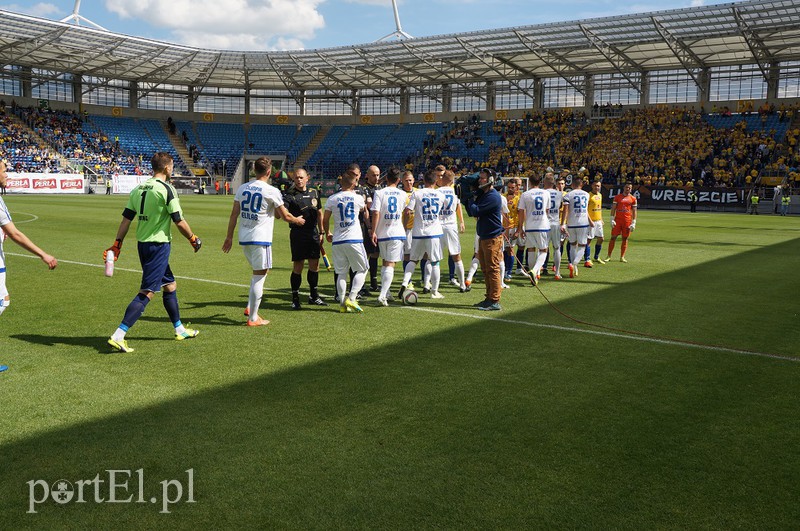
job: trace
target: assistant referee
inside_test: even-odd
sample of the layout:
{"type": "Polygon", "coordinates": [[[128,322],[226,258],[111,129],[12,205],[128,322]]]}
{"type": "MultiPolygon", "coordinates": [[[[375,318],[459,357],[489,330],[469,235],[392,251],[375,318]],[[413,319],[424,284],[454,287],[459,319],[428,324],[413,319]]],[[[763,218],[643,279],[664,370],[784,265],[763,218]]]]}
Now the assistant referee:
{"type": "Polygon", "coordinates": [[[320,246],[322,242],[322,229],[321,202],[319,193],[316,189],[308,188],[309,176],[305,169],[300,168],[296,170],[293,178],[294,184],[284,192],[284,202],[286,207],[291,214],[305,219],[305,224],[301,226],[290,225],[290,243],[293,265],[293,269],[290,280],[292,293],[292,310],[301,310],[299,291],[301,285],[304,262],[308,261],[307,279],[310,291],[309,304],[321,306],[327,306],[318,293],[320,246]]]}

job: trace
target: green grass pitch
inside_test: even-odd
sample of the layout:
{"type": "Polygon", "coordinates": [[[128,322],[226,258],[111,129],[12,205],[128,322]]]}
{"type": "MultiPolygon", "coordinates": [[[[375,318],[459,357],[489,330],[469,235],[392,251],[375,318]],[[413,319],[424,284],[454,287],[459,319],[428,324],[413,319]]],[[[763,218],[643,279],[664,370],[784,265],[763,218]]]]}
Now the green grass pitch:
{"type": "MultiPolygon", "coordinates": [[[[139,285],[134,234],[126,240],[114,277],[104,278],[100,253],[112,243],[126,198],[98,196],[65,197],[5,196],[18,227],[61,262],[53,273],[10,241],[5,244],[11,305],[0,320],[0,362],[11,368],[0,376],[0,511],[3,529],[235,528],[796,528],[800,522],[800,337],[797,332],[800,219],[759,215],[641,211],[625,265],[617,261],[581,270],[578,279],[543,277],[540,287],[557,309],[575,319],[608,328],[587,326],[561,315],[521,277],[502,295],[503,312],[478,312],[471,307],[482,298],[482,282],[465,295],[446,285],[440,301],[422,297],[417,307],[382,307],[366,300],[363,314],[338,314],[336,306],[290,311],[288,228],[276,222],[273,269],[267,280],[262,315],[273,323],[254,330],[243,326],[250,272],[240,249],[221,253],[231,198],[182,196],[186,218],[205,244],[198,254],[177,234],[172,256],[183,320],[202,332],[195,340],[176,342],[158,296],[128,335],[134,354],[111,354],[106,343],[139,285]],[[32,482],[91,480],[99,475],[101,504],[87,486],[84,503],[44,501],[29,513],[32,482]],[[116,499],[134,498],[131,503],[108,503],[108,470],[143,470],[141,504],[134,475],[116,499]],[[182,500],[161,513],[162,480],[183,481],[182,500]],[[192,469],[194,503],[187,503],[187,472],[192,469]],[[637,336],[634,331],[670,341],[637,336]]],[[[321,272],[322,295],[332,296],[332,273],[321,272]]],[[[461,240],[470,250],[474,223],[461,240]]]]}

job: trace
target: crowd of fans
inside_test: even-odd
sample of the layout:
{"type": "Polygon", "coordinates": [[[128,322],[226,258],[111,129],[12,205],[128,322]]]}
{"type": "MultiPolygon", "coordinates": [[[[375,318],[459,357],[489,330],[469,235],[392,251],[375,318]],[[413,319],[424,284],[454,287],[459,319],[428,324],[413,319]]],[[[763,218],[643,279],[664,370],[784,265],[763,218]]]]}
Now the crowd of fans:
{"type": "MultiPolygon", "coordinates": [[[[612,184],[627,182],[646,185],[724,187],[752,185],[759,174],[787,176],[791,186],[800,187],[800,128],[789,129],[784,138],[777,138],[774,130],[750,128],[742,120],[729,128],[713,127],[702,110],[655,107],[625,110],[614,107],[592,109],[591,116],[569,110],[550,110],[526,114],[522,120],[481,122],[476,114],[461,123],[457,120],[444,124],[440,133],[430,130],[416,159],[405,160],[406,169],[418,170],[440,164],[464,174],[489,166],[504,175],[526,177],[547,167],[577,169],[584,166],[590,179],[612,184]],[[603,110],[607,116],[599,118],[594,115],[603,110]]],[[[45,144],[19,126],[0,100],[0,156],[9,161],[10,170],[21,172],[50,172],[59,170],[61,157],[80,161],[97,174],[132,173],[141,174],[142,156],[124,153],[117,139],[111,140],[104,133],[84,127],[85,116],[72,112],[12,106],[12,112],[42,139],[45,144]]],[[[756,110],[761,116],[778,115],[781,121],[791,121],[798,111],[798,106],[781,104],[779,108],[766,105],[756,110]]],[[[192,156],[200,156],[199,149],[191,145],[192,156]]]]}

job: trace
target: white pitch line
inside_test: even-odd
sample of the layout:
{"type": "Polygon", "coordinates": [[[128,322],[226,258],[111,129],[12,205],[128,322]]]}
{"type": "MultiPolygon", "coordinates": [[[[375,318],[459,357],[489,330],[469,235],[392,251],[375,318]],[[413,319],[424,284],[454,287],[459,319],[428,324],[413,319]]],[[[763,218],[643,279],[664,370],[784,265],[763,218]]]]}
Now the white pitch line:
{"type": "Polygon", "coordinates": [[[33,218],[20,221],[13,219],[13,222],[16,224],[26,223],[36,221],[40,218],[37,215],[29,213],[23,212],[16,212],[15,211],[14,216],[15,217],[20,214],[23,214],[29,216],[33,216],[31,217],[33,218]]]}
{"type": "MultiPolygon", "coordinates": [[[[721,352],[795,362],[800,362],[800,358],[796,358],[774,354],[743,350],[711,345],[702,345],[674,340],[654,338],[573,327],[538,323],[493,317],[485,314],[469,314],[429,308],[424,308],[413,306],[406,306],[405,308],[412,310],[478,320],[484,320],[524,326],[570,332],[575,332],[593,335],[675,346],[694,348],[702,350],[721,352]]],[[[176,276],[176,279],[187,280],[249,289],[249,285],[192,277],[176,276]]],[[[99,268],[103,268],[105,264],[96,264],[65,260],[58,260],[62,263],[99,268]]],[[[7,255],[28,258],[39,258],[28,254],[6,253],[7,255]]],[[[140,269],[116,268],[114,270],[136,273],[141,273],[140,269]]],[[[264,290],[279,291],[279,288],[266,288],[264,290]]]]}
{"type": "Polygon", "coordinates": [[[800,358],[730,348],[710,345],[702,345],[675,340],[652,338],[648,337],[572,327],[562,326],[499,318],[478,314],[468,314],[428,308],[414,307],[410,309],[432,313],[482,320],[487,320],[531,327],[551,329],[560,331],[575,332],[617,338],[692,348],[768,358],[796,362],[800,362],[800,358]]]}

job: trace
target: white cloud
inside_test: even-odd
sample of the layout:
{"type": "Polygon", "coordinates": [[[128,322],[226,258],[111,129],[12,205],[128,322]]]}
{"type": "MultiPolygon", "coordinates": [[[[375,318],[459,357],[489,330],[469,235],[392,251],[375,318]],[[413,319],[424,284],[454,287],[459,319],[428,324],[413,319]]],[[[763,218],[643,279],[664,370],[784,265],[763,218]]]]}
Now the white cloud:
{"type": "MultiPolygon", "coordinates": [[[[368,5],[380,6],[391,7],[391,0],[346,0],[347,3],[352,3],[368,5]]],[[[402,4],[402,2],[398,1],[398,4],[402,4]]]]}
{"type": "Polygon", "coordinates": [[[26,14],[38,17],[47,17],[51,15],[56,15],[61,13],[61,9],[57,6],[51,3],[40,2],[29,6],[22,6],[18,4],[12,4],[0,5],[0,9],[13,12],[26,14]]]}
{"type": "Polygon", "coordinates": [[[245,0],[106,0],[105,4],[107,9],[125,19],[138,19],[154,27],[171,31],[174,39],[183,44],[205,48],[247,50],[261,50],[282,49],[290,44],[294,49],[303,48],[303,43],[313,38],[315,31],[324,27],[325,22],[317,7],[325,0],[267,0],[263,1],[245,0]]]}

